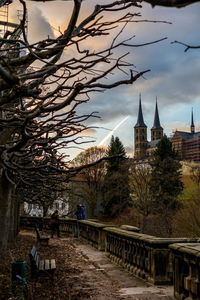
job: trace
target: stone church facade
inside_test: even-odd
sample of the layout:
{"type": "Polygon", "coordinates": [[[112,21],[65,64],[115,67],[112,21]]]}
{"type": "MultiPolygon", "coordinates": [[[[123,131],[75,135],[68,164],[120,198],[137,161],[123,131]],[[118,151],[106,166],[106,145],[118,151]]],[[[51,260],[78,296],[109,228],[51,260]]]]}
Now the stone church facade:
{"type": "MultiPolygon", "coordinates": [[[[138,116],[136,125],[134,127],[134,159],[142,159],[147,158],[152,155],[152,153],[155,149],[158,143],[163,136],[163,129],[160,123],[159,114],[158,110],[157,99],[156,98],[156,103],[154,117],[154,121],[153,125],[151,129],[151,141],[147,141],[147,127],[144,121],[141,101],[141,97],[140,95],[139,103],[138,116]]],[[[195,132],[195,128],[193,114],[192,110],[191,117],[191,121],[190,132],[180,131],[176,130],[171,138],[170,138],[174,149],[178,152],[179,158],[184,161],[191,161],[200,162],[200,132],[195,132]]]]}
{"type": "Polygon", "coordinates": [[[135,150],[134,154],[134,158],[138,159],[142,159],[146,158],[152,154],[152,153],[155,149],[157,144],[163,136],[163,129],[160,124],[159,114],[158,110],[157,99],[156,100],[155,112],[154,117],[154,121],[153,125],[151,129],[151,141],[147,141],[147,127],[144,121],[142,109],[141,99],[141,95],[139,101],[139,106],[137,122],[135,126],[134,127],[134,146],[135,150]]]}

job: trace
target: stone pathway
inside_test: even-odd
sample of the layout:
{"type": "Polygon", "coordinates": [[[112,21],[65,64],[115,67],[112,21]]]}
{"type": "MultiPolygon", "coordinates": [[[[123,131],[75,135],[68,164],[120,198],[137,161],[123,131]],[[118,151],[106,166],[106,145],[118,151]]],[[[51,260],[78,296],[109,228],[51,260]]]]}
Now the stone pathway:
{"type": "MultiPolygon", "coordinates": [[[[117,282],[119,296],[117,296],[117,299],[132,300],[166,300],[170,300],[174,299],[173,294],[173,286],[155,286],[141,279],[134,277],[121,267],[113,264],[110,261],[106,256],[104,252],[98,251],[89,245],[81,244],[77,239],[76,244],[78,249],[82,254],[89,264],[85,272],[88,272],[88,269],[93,270],[100,272],[103,277],[101,275],[101,280],[109,281],[113,282],[117,282]]],[[[106,299],[101,296],[98,300],[106,299]]],[[[90,276],[92,276],[92,272],[90,272],[90,276]]],[[[103,282],[99,282],[99,284],[103,284],[103,282]]]]}

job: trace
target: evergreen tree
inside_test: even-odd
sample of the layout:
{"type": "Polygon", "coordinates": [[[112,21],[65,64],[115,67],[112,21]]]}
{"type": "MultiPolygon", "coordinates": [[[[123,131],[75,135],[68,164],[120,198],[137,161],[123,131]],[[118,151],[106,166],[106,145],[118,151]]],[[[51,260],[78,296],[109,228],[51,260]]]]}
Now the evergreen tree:
{"type": "Polygon", "coordinates": [[[179,161],[178,162],[178,157],[176,151],[172,148],[172,144],[170,140],[165,135],[159,142],[153,156],[153,160],[150,163],[152,170],[150,184],[151,193],[154,200],[154,206],[153,208],[155,212],[162,212],[162,213],[167,211],[176,209],[178,206],[178,202],[177,197],[181,192],[183,188],[183,184],[181,180],[181,165],[179,161]]]}
{"type": "Polygon", "coordinates": [[[129,181],[129,165],[126,157],[126,153],[124,147],[122,143],[117,136],[116,138],[112,137],[108,148],[107,155],[108,157],[112,157],[107,161],[107,172],[105,177],[104,188],[104,211],[105,215],[113,217],[115,216],[126,207],[130,200],[129,181]]]}
{"type": "Polygon", "coordinates": [[[118,137],[114,138],[114,136],[112,136],[110,143],[108,147],[107,156],[110,157],[111,157],[108,162],[107,165],[107,172],[108,174],[119,170],[121,163],[126,160],[126,154],[125,149],[122,143],[118,137]]]}

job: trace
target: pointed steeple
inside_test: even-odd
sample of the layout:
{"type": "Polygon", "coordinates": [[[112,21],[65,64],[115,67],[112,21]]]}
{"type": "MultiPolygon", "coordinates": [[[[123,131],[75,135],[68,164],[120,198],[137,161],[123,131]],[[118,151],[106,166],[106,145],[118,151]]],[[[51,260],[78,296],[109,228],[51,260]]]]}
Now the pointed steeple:
{"type": "Polygon", "coordinates": [[[193,117],[193,109],[192,107],[191,118],[191,127],[190,127],[191,129],[191,133],[194,134],[195,133],[195,129],[193,117]]]}
{"type": "Polygon", "coordinates": [[[136,127],[147,127],[145,123],[144,122],[142,110],[141,99],[141,95],[140,93],[139,100],[139,104],[138,117],[137,122],[135,126],[136,127]]]}
{"type": "Polygon", "coordinates": [[[152,128],[151,129],[151,141],[158,140],[160,140],[163,136],[163,129],[160,124],[159,114],[158,112],[157,97],[156,98],[156,102],[154,118],[154,123],[152,128]]]}
{"type": "Polygon", "coordinates": [[[157,99],[157,95],[156,97],[156,103],[155,110],[154,119],[154,123],[152,129],[163,129],[160,124],[159,113],[158,112],[157,99]]]}

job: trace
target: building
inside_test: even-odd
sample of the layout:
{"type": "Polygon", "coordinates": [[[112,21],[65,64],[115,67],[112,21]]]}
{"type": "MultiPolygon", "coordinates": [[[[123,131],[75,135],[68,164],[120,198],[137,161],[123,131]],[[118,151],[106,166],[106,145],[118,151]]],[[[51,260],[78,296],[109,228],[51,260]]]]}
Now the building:
{"type": "MultiPolygon", "coordinates": [[[[63,216],[68,215],[69,209],[69,203],[64,198],[60,197],[61,198],[56,199],[49,209],[48,208],[47,216],[51,215],[54,211],[56,209],[58,209],[59,213],[59,216],[63,216]]],[[[24,201],[22,214],[33,216],[43,216],[43,207],[38,204],[34,204],[25,202],[24,201]]]]}
{"type": "MultiPolygon", "coordinates": [[[[47,213],[47,215],[51,215],[54,211],[56,208],[59,212],[59,216],[64,217],[68,216],[69,217],[75,217],[74,213],[76,209],[77,204],[83,203],[84,205],[83,199],[81,197],[81,192],[84,187],[86,183],[86,181],[82,176],[78,176],[78,175],[71,179],[71,180],[68,184],[68,185],[65,191],[62,191],[62,195],[57,197],[54,201],[49,207],[47,213]]],[[[43,206],[37,203],[30,203],[24,202],[23,213],[27,215],[34,216],[43,216],[43,206]]]]}
{"type": "Polygon", "coordinates": [[[147,157],[152,155],[152,153],[155,149],[157,144],[163,136],[163,129],[160,124],[159,114],[158,110],[157,99],[156,97],[156,104],[155,108],[154,121],[153,125],[151,129],[151,141],[147,141],[147,127],[144,121],[142,110],[141,98],[141,94],[139,100],[139,106],[137,122],[135,126],[134,127],[134,149],[135,147],[134,157],[137,159],[143,159],[147,157]]]}
{"type": "Polygon", "coordinates": [[[195,127],[193,117],[193,112],[192,110],[191,117],[191,121],[190,132],[178,131],[176,130],[171,139],[174,148],[178,153],[179,156],[181,160],[192,161],[196,161],[196,162],[200,161],[200,132],[195,132],[195,127]]]}
{"type": "MultiPolygon", "coordinates": [[[[141,95],[139,101],[139,105],[137,122],[134,128],[134,146],[135,150],[134,154],[134,158],[138,159],[142,159],[147,158],[152,155],[152,153],[155,149],[158,143],[163,136],[163,129],[160,124],[159,114],[158,110],[157,99],[156,100],[155,112],[154,117],[154,121],[153,125],[151,129],[151,141],[147,141],[147,127],[144,121],[141,100],[141,95]]],[[[192,110],[191,117],[191,121],[190,132],[180,131],[175,131],[170,139],[173,145],[173,148],[178,152],[179,158],[183,161],[189,161],[200,162],[200,132],[195,132],[195,128],[193,114],[192,110]]]]}

